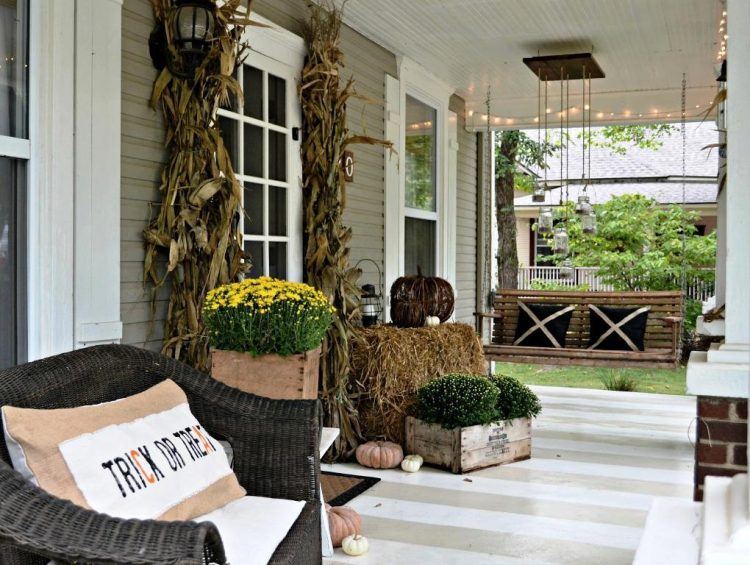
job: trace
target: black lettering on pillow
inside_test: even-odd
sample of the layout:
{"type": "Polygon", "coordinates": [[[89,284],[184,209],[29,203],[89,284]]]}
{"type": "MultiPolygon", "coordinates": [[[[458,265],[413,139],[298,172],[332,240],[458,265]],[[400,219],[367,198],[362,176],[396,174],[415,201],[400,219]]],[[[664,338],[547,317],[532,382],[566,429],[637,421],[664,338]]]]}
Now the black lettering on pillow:
{"type": "Polygon", "coordinates": [[[186,463],[183,457],[174,444],[169,438],[166,437],[162,438],[162,442],[164,442],[168,448],[170,453],[174,456],[180,468],[185,467],[186,463]]]}
{"type": "Polygon", "coordinates": [[[149,466],[154,477],[158,481],[165,477],[164,473],[161,470],[154,462],[147,447],[145,445],[138,448],[140,454],[149,466]]]}
{"type": "Polygon", "coordinates": [[[192,460],[195,461],[195,456],[192,449],[191,450],[191,446],[182,436],[181,431],[177,431],[172,434],[172,435],[180,440],[187,451],[192,460]]]}
{"type": "Polygon", "coordinates": [[[130,454],[126,453],[124,455],[129,463],[134,475],[141,481],[143,489],[147,486],[146,481],[138,465],[136,465],[130,454]]]}
{"type": "Polygon", "coordinates": [[[184,431],[186,436],[190,439],[195,446],[198,453],[200,457],[204,457],[208,455],[208,451],[204,449],[204,448],[198,438],[194,435],[193,431],[190,427],[186,427],[184,431]]]}
{"type": "Polygon", "coordinates": [[[132,475],[130,468],[126,460],[121,457],[117,457],[113,460],[118,469],[124,481],[130,489],[132,493],[136,493],[136,487],[139,491],[142,488],[136,479],[132,475]],[[135,488],[132,486],[134,485],[130,483],[135,483],[135,488]]]}
{"type": "Polygon", "coordinates": [[[113,468],[112,468],[114,464],[112,460],[102,463],[102,467],[110,472],[116,483],[121,493],[123,498],[127,497],[126,491],[124,489],[113,468]]]}
{"type": "Polygon", "coordinates": [[[173,471],[177,471],[179,466],[176,460],[170,451],[167,445],[161,441],[157,440],[154,443],[155,447],[159,450],[169,466],[173,471]]]}

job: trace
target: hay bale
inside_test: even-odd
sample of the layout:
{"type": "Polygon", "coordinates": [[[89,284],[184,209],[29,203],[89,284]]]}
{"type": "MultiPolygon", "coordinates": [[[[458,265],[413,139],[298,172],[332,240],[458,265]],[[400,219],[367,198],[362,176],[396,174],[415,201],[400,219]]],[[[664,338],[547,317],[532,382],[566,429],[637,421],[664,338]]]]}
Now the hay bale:
{"type": "Polygon", "coordinates": [[[470,325],[450,323],[432,327],[402,329],[390,326],[359,329],[352,343],[351,355],[352,381],[356,383],[359,391],[357,405],[362,433],[367,439],[383,439],[403,444],[405,416],[412,414],[416,401],[416,391],[425,383],[444,374],[455,372],[483,374],[487,371],[481,342],[470,325]]]}

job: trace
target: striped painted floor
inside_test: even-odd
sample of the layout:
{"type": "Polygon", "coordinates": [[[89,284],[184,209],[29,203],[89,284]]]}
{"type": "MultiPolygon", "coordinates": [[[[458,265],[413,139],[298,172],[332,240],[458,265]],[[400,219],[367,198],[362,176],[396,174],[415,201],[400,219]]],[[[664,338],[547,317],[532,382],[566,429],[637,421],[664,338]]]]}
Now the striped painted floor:
{"type": "Polygon", "coordinates": [[[325,470],[381,477],[382,482],[349,503],[363,516],[363,532],[370,541],[370,554],[357,558],[346,557],[339,549],[327,565],[354,563],[362,565],[414,563],[447,564],[624,564],[632,561],[652,499],[657,496],[691,499],[693,452],[688,434],[695,411],[695,398],[674,396],[547,387],[534,387],[543,404],[543,413],[534,424],[532,460],[482,470],[460,476],[428,467],[413,475],[397,470],[375,471],[352,464],[323,465],[325,470]]]}

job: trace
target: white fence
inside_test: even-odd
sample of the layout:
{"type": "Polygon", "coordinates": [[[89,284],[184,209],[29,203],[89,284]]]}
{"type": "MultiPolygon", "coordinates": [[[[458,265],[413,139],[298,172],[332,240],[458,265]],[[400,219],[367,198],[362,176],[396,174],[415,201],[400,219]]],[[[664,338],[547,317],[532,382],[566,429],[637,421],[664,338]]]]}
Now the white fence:
{"type": "MultiPolygon", "coordinates": [[[[603,282],[598,275],[598,267],[575,267],[575,276],[571,279],[560,279],[560,267],[550,266],[537,266],[533,267],[518,267],[518,289],[532,289],[532,283],[551,284],[570,287],[584,286],[591,291],[610,291],[614,290],[612,286],[603,282]]],[[[714,282],[697,279],[688,282],[687,289],[687,296],[692,299],[703,301],[714,295],[714,282]]]]}

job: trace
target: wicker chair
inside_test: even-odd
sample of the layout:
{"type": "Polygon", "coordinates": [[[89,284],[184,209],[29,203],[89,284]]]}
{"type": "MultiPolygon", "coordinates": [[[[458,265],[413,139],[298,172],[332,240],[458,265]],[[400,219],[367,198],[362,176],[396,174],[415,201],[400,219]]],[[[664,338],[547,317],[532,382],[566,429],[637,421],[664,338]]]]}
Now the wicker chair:
{"type": "MultiPolygon", "coordinates": [[[[302,513],[271,559],[272,564],[321,563],[321,544],[318,449],[320,428],[320,404],[315,401],[276,401],[250,395],[228,387],[181,363],[155,353],[129,346],[107,345],[62,354],[0,372],[0,405],[40,408],[72,407],[110,401],[140,392],[169,377],[182,387],[197,418],[213,436],[230,442],[234,450],[234,469],[242,485],[252,495],[308,501],[302,513]]],[[[210,523],[141,521],[116,519],[87,510],[51,496],[25,480],[9,466],[9,455],[4,439],[0,437],[0,562],[4,565],[45,565],[51,558],[63,562],[90,563],[202,565],[227,563],[217,527],[210,523]]]]}

